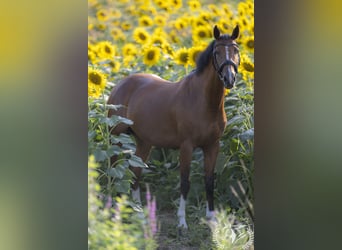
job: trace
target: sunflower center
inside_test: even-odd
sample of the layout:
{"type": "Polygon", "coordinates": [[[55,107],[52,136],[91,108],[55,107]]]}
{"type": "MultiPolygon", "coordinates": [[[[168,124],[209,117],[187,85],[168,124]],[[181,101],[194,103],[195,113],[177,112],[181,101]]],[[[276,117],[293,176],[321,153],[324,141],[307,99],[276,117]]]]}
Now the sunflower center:
{"type": "Polygon", "coordinates": [[[110,54],[111,53],[111,49],[107,46],[105,46],[105,49],[104,49],[106,53],[110,54]]]}
{"type": "Polygon", "coordinates": [[[198,34],[198,36],[202,38],[206,37],[206,32],[202,31],[201,30],[198,34]]]}
{"type": "Polygon", "coordinates": [[[188,60],[188,53],[181,53],[180,56],[180,61],[184,63],[186,63],[188,60]]]}
{"type": "Polygon", "coordinates": [[[147,54],[147,59],[149,60],[153,60],[155,56],[155,52],[153,51],[149,51],[147,54]]]}
{"type": "Polygon", "coordinates": [[[247,45],[248,48],[254,48],[254,41],[253,40],[249,40],[246,45],[247,45]]]}
{"type": "Polygon", "coordinates": [[[139,33],[139,38],[142,40],[146,40],[146,38],[145,34],[141,33],[139,33]]]}
{"type": "Polygon", "coordinates": [[[96,85],[100,85],[101,83],[102,78],[101,77],[99,74],[95,73],[91,73],[89,76],[90,81],[94,84],[96,85]]]}
{"type": "Polygon", "coordinates": [[[244,62],[243,65],[244,69],[249,72],[254,72],[254,66],[251,64],[247,62],[244,62]]]}

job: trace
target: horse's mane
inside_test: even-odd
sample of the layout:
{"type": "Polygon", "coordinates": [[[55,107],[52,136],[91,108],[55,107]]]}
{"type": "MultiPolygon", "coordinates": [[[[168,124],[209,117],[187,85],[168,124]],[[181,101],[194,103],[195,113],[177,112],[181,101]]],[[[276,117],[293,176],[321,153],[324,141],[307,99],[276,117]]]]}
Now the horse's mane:
{"type": "MultiPolygon", "coordinates": [[[[201,73],[202,73],[209,63],[213,53],[214,43],[215,45],[215,41],[214,39],[202,53],[201,53],[196,62],[196,73],[200,74],[201,73]]],[[[221,35],[219,39],[221,40],[222,39],[226,40],[230,39],[230,36],[228,35],[221,35]]]]}

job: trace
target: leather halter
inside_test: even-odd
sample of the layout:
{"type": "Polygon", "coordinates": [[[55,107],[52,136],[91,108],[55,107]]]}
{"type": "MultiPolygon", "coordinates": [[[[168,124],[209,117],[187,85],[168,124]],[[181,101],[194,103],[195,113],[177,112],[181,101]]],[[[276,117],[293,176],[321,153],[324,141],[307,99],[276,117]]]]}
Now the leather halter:
{"type": "Polygon", "coordinates": [[[222,74],[223,68],[227,65],[231,65],[234,67],[235,73],[238,73],[238,67],[235,62],[230,59],[228,51],[229,46],[233,46],[238,49],[238,45],[234,43],[232,43],[227,45],[225,44],[218,44],[214,46],[213,53],[213,61],[212,59],[213,65],[221,81],[225,80],[224,79],[224,77],[222,74]],[[218,47],[219,46],[224,46],[226,51],[226,60],[224,61],[219,65],[217,61],[216,56],[218,52],[216,51],[216,47],[218,47]]]}

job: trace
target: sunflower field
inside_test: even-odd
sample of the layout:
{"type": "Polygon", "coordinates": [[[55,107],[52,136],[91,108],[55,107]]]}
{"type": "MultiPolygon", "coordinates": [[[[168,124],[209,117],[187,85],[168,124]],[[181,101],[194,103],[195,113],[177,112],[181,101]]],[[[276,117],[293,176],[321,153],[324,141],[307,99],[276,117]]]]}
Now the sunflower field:
{"type": "Polygon", "coordinates": [[[89,249],[253,249],[253,222],[254,218],[253,201],[253,182],[254,162],[253,158],[254,132],[254,2],[250,0],[241,1],[211,0],[88,0],[88,143],[89,165],[88,237],[89,249]],[[239,44],[241,59],[236,85],[231,91],[226,90],[225,105],[228,122],[221,141],[221,148],[217,161],[215,172],[215,206],[218,211],[216,226],[210,225],[204,220],[206,205],[202,151],[198,149],[194,151],[190,174],[191,186],[187,201],[187,218],[189,229],[185,234],[177,231],[177,218],[176,214],[180,193],[178,158],[178,150],[154,148],[146,165],[135,154],[134,140],[129,136],[124,134],[117,136],[110,135],[109,127],[122,123],[132,124],[130,120],[117,116],[107,117],[108,110],[118,107],[106,104],[110,91],[122,78],[135,73],[151,73],[174,82],[181,79],[195,68],[197,57],[213,39],[212,31],[215,24],[225,34],[230,34],[235,26],[239,25],[240,33],[237,43],[239,44]],[[143,201],[143,206],[136,205],[129,197],[133,174],[129,169],[129,165],[144,168],[140,185],[143,201]],[[114,168],[110,165],[110,159],[113,155],[119,157],[114,168]],[[123,146],[118,148],[117,142],[123,146]]]}

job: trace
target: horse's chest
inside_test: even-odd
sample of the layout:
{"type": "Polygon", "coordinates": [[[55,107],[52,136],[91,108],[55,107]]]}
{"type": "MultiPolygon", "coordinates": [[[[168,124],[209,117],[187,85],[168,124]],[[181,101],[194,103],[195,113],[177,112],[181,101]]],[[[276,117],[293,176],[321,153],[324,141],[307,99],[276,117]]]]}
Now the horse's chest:
{"type": "Polygon", "coordinates": [[[217,141],[222,135],[226,123],[224,119],[213,122],[205,122],[203,123],[199,126],[193,128],[193,133],[194,139],[197,143],[195,144],[205,144],[212,141],[217,141]]]}

